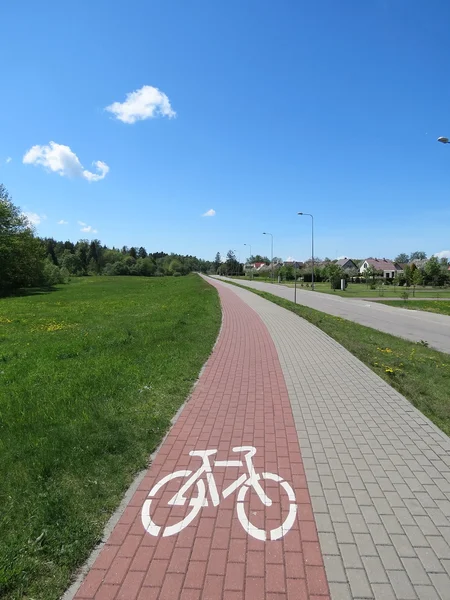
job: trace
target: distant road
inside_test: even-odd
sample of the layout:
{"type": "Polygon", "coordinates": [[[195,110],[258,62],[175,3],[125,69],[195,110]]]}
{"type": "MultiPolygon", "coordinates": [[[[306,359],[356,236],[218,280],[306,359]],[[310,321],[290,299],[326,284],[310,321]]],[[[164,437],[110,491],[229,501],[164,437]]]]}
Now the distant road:
{"type": "MultiPolygon", "coordinates": [[[[333,315],[394,335],[417,342],[424,340],[432,347],[443,352],[450,353],[450,316],[442,315],[387,306],[371,300],[355,299],[350,299],[318,292],[306,291],[297,288],[297,303],[333,315]]],[[[267,292],[292,301],[294,300],[294,289],[281,285],[230,279],[225,277],[216,277],[220,280],[237,282],[247,287],[267,292]]]]}

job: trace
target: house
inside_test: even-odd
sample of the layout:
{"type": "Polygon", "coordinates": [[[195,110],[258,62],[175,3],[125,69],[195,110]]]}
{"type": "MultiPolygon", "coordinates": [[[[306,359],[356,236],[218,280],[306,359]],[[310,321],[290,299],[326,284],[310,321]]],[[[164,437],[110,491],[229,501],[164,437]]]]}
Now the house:
{"type": "Polygon", "coordinates": [[[302,269],[305,265],[305,263],[298,261],[284,261],[282,266],[291,267],[295,269],[302,269]]]}
{"type": "Polygon", "coordinates": [[[350,259],[346,258],[343,258],[336,261],[335,264],[341,267],[344,271],[348,271],[356,269],[357,271],[358,267],[354,261],[350,259]]]}
{"type": "Polygon", "coordinates": [[[263,270],[266,265],[266,263],[264,262],[256,262],[252,263],[249,263],[245,264],[244,268],[247,270],[251,270],[250,269],[257,271],[263,270]]]}
{"type": "Polygon", "coordinates": [[[390,260],[385,258],[381,259],[373,258],[366,258],[363,262],[359,270],[361,275],[364,275],[365,271],[370,267],[372,267],[376,270],[383,273],[383,278],[387,279],[391,279],[403,272],[402,268],[396,263],[390,260]]]}

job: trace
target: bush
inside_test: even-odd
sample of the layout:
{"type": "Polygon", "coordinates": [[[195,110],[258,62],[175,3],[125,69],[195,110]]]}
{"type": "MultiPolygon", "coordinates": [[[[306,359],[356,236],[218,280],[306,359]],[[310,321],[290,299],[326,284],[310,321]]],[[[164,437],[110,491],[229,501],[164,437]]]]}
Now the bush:
{"type": "Polygon", "coordinates": [[[52,263],[50,260],[46,259],[44,262],[43,277],[43,284],[47,286],[53,286],[59,283],[63,282],[60,268],[52,263]]]}
{"type": "Polygon", "coordinates": [[[60,273],[61,283],[68,283],[70,280],[70,274],[66,267],[61,267],[60,269],[60,273]]]}

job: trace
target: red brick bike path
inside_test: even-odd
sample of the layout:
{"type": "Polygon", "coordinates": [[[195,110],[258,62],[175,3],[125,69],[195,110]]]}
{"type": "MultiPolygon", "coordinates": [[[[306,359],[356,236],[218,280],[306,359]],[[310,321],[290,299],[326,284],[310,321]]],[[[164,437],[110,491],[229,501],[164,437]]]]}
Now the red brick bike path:
{"type": "MultiPolygon", "coordinates": [[[[191,397],[158,452],[143,480],[76,594],[75,599],[123,600],[329,600],[329,592],[296,431],[284,378],[273,341],[259,316],[230,290],[217,286],[222,301],[223,321],[220,336],[191,397]],[[214,467],[214,461],[244,460],[244,454],[233,452],[233,447],[252,446],[256,448],[253,464],[257,473],[275,473],[288,482],[294,491],[297,510],[292,528],[280,539],[263,541],[252,536],[244,530],[236,510],[240,488],[224,499],[221,491],[248,470],[244,466],[214,467]],[[191,506],[168,506],[167,502],[189,478],[179,477],[166,484],[152,501],[151,518],[162,529],[157,537],[145,531],[141,518],[142,508],[150,491],[157,482],[174,471],[185,470],[196,471],[202,463],[201,457],[188,455],[191,450],[218,450],[210,459],[221,502],[215,508],[205,484],[208,506],[202,507],[191,523],[177,534],[162,538],[164,528],[179,522],[190,512],[191,506]]],[[[242,502],[245,512],[254,527],[270,532],[280,526],[292,508],[285,489],[274,481],[264,480],[262,486],[273,503],[265,507],[251,486],[242,502]]],[[[200,495],[200,484],[193,484],[187,494],[188,499],[200,495]]]]}

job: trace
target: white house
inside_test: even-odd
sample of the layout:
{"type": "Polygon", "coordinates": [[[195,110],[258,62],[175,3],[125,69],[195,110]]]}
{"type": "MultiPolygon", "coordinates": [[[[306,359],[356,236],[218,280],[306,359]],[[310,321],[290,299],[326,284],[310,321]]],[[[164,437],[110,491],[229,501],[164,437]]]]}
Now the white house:
{"type": "Polygon", "coordinates": [[[396,263],[388,259],[366,258],[360,268],[360,274],[364,275],[365,271],[371,266],[378,271],[382,272],[385,279],[392,279],[397,275],[403,273],[402,267],[396,263]]]}

